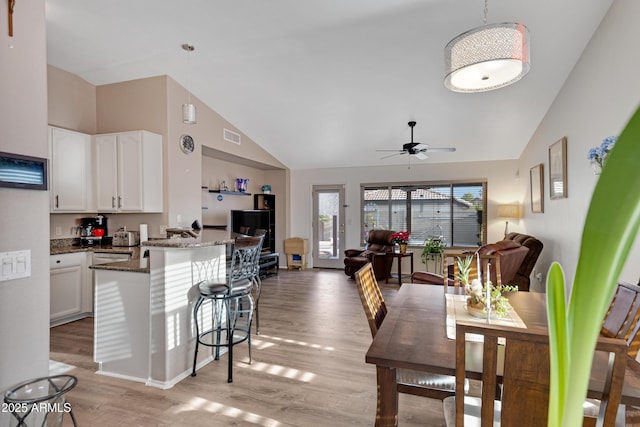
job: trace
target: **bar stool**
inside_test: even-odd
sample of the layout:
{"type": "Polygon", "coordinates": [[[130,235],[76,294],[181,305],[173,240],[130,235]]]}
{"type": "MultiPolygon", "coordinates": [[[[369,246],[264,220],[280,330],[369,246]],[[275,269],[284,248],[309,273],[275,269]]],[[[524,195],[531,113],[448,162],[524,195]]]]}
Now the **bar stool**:
{"type": "Polygon", "coordinates": [[[238,237],[235,242],[230,263],[228,267],[225,281],[214,280],[205,280],[197,283],[200,295],[194,307],[194,320],[196,328],[196,343],[193,368],[191,376],[196,376],[196,364],[199,345],[203,345],[215,348],[215,360],[219,359],[220,349],[224,347],[228,348],[229,357],[228,364],[228,382],[232,383],[233,347],[248,340],[249,350],[249,360],[251,364],[251,326],[254,308],[254,300],[251,293],[255,283],[254,277],[258,276],[257,267],[262,244],[263,236],[253,237],[238,237]],[[210,328],[201,332],[199,314],[205,302],[210,302],[212,316],[210,328]]]}
{"type": "Polygon", "coordinates": [[[70,375],[54,375],[56,376],[43,377],[26,381],[12,387],[4,393],[4,401],[17,422],[17,426],[31,426],[36,425],[36,420],[39,415],[44,413],[41,426],[62,426],[63,417],[65,412],[69,413],[74,426],[78,426],[76,420],[69,404],[63,396],[77,385],[77,378],[70,375]],[[55,413],[57,418],[53,419],[49,416],[55,413]]]}
{"type": "Polygon", "coordinates": [[[260,264],[260,260],[262,253],[262,247],[267,230],[265,229],[256,229],[254,236],[262,236],[261,247],[255,262],[255,273],[252,277],[253,284],[253,288],[255,292],[255,307],[256,329],[256,334],[259,335],[260,333],[259,310],[259,303],[261,292],[260,264]]]}

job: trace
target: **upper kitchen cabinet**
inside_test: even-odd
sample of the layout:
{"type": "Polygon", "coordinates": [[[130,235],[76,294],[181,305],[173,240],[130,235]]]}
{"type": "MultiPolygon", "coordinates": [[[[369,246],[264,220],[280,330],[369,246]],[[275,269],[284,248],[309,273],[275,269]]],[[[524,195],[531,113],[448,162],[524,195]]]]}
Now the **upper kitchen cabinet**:
{"type": "Polygon", "coordinates": [[[95,196],[98,212],[163,212],[162,141],[163,136],[145,131],[134,131],[119,133],[98,135],[94,136],[94,172],[96,192],[95,196]]]}
{"type": "Polygon", "coordinates": [[[91,190],[92,186],[91,159],[91,136],[86,134],[53,127],[49,127],[48,132],[49,141],[50,175],[50,212],[86,212],[95,211],[91,190]]]}

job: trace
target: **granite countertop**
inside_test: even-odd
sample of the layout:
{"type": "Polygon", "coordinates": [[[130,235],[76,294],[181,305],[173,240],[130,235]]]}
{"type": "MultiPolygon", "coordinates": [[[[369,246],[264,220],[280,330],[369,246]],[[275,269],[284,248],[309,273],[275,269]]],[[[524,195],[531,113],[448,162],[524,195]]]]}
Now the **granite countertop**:
{"type": "Polygon", "coordinates": [[[202,234],[197,237],[175,237],[167,239],[150,240],[143,242],[141,246],[146,247],[184,248],[194,248],[230,244],[234,242],[234,241],[229,232],[221,230],[212,230],[204,236],[202,234]]]}
{"type": "Polygon", "coordinates": [[[77,252],[111,253],[131,254],[133,260],[140,258],[140,246],[128,247],[115,247],[110,244],[105,245],[87,246],[79,246],[79,239],[52,239],[50,242],[50,255],[58,255],[77,252]]]}
{"type": "Polygon", "coordinates": [[[140,258],[138,259],[133,259],[129,261],[122,261],[103,264],[99,264],[88,267],[91,269],[98,270],[108,270],[126,272],[142,273],[149,274],[150,272],[149,262],[149,258],[140,258]]]}

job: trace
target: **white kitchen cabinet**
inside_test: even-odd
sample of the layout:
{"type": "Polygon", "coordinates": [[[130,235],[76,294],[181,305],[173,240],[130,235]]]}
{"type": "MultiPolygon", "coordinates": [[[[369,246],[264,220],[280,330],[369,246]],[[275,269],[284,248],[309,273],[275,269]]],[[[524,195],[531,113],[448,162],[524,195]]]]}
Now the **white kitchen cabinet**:
{"type": "Polygon", "coordinates": [[[53,127],[49,127],[50,189],[50,212],[87,212],[96,211],[93,205],[92,188],[91,157],[91,136],[86,134],[53,127]]]}
{"type": "Polygon", "coordinates": [[[119,133],[98,135],[94,137],[94,159],[95,197],[98,212],[163,212],[162,143],[161,135],[145,131],[135,131],[119,133]]]}
{"type": "Polygon", "coordinates": [[[91,315],[92,309],[92,284],[89,272],[86,252],[70,253],[50,256],[50,325],[54,326],[91,315]]]}

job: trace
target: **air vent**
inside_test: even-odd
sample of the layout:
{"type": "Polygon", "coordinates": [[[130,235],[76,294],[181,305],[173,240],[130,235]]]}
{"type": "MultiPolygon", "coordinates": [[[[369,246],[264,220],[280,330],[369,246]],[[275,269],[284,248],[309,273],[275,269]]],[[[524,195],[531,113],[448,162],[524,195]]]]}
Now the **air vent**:
{"type": "Polygon", "coordinates": [[[225,128],[223,130],[223,137],[225,141],[231,142],[236,144],[239,145],[241,144],[241,138],[240,134],[236,133],[225,128]]]}

